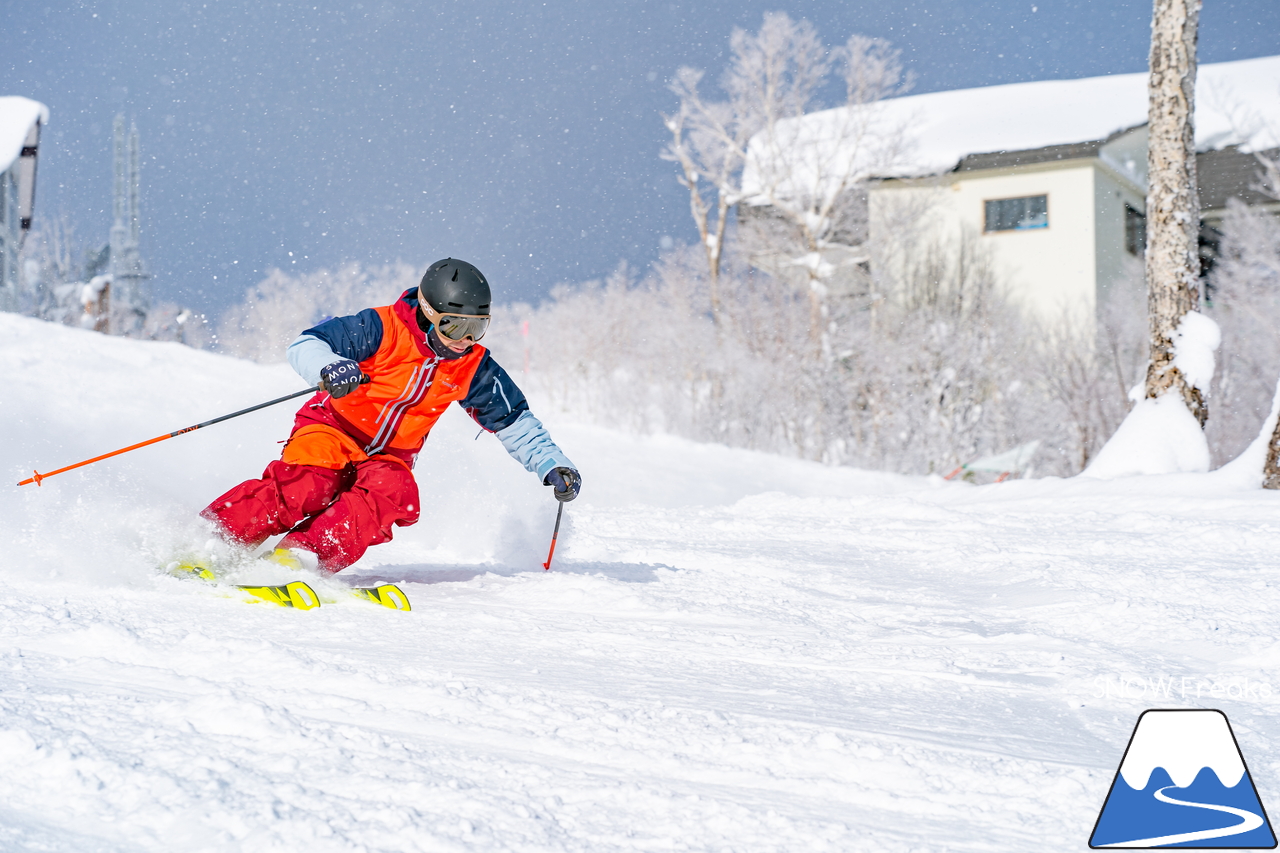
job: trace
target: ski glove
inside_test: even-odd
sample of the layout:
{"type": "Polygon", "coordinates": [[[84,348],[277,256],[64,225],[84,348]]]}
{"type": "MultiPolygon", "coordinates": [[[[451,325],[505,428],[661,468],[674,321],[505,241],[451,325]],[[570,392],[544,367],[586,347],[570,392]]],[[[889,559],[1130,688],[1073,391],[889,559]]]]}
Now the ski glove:
{"type": "Polygon", "coordinates": [[[326,366],[320,370],[321,379],[320,386],[334,398],[340,398],[349,393],[361,384],[365,378],[358,363],[349,359],[343,359],[326,366]]]}
{"type": "Polygon", "coordinates": [[[558,501],[565,502],[574,500],[579,494],[581,483],[579,472],[571,468],[563,467],[558,467],[551,470],[546,476],[544,484],[554,486],[554,495],[558,501]]]}

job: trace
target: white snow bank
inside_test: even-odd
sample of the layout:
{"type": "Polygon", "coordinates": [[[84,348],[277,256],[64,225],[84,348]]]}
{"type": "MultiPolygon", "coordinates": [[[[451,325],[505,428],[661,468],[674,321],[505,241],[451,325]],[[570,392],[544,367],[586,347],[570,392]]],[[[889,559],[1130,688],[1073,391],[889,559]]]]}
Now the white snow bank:
{"type": "Polygon", "coordinates": [[[46,106],[36,101],[20,96],[0,96],[0,172],[6,171],[20,155],[25,140],[31,128],[38,121],[46,125],[49,120],[49,111],[46,106]]]}
{"type": "MultiPolygon", "coordinates": [[[[1208,472],[1210,460],[1207,442],[1202,429],[1179,395],[1170,392],[1155,400],[1141,399],[1142,387],[1138,386],[1130,394],[1138,400],[1129,414],[1081,476],[1104,479],[1133,475],[1208,472]]],[[[1207,390],[1213,377],[1215,363],[1214,354],[1221,341],[1220,329],[1213,320],[1198,312],[1188,312],[1173,334],[1175,356],[1173,362],[1192,386],[1207,390]]]]}
{"type": "Polygon", "coordinates": [[[1200,426],[1178,394],[1170,393],[1156,399],[1142,399],[1136,403],[1119,428],[1080,476],[1103,479],[1143,474],[1148,475],[1208,471],[1210,460],[1207,442],[1200,426]]]}
{"type": "Polygon", "coordinates": [[[1215,365],[1214,353],[1221,343],[1221,334],[1216,322],[1201,313],[1192,311],[1184,315],[1173,335],[1175,357],[1172,364],[1181,371],[1189,384],[1207,393],[1213,376],[1215,365]]]}
{"type": "Polygon", "coordinates": [[[1235,459],[1213,472],[1211,476],[1225,483],[1231,483],[1241,488],[1260,488],[1263,480],[1263,471],[1270,441],[1276,427],[1277,419],[1280,415],[1280,381],[1278,381],[1272,407],[1257,436],[1243,452],[1235,459]]]}

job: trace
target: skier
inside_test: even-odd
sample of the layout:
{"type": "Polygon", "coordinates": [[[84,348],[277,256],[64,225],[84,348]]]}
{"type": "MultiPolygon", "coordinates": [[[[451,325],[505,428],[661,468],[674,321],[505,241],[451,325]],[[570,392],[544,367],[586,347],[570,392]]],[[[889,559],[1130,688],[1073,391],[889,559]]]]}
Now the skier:
{"type": "Polygon", "coordinates": [[[450,401],[457,401],[482,428],[497,435],[508,452],[553,491],[559,501],[571,501],[580,493],[579,473],[530,410],[523,393],[479,342],[489,323],[491,292],[487,280],[473,264],[450,258],[431,264],[418,287],[406,290],[394,304],[328,320],[303,332],[287,349],[289,362],[305,381],[322,389],[299,410],[281,457],[268,465],[261,479],[248,480],[219,497],[201,512],[227,541],[252,550],[272,535],[287,533],[269,559],[294,568],[313,567],[333,574],[355,563],[370,546],[391,540],[393,527],[416,524],[422,509],[412,467],[430,430],[450,401]]]}

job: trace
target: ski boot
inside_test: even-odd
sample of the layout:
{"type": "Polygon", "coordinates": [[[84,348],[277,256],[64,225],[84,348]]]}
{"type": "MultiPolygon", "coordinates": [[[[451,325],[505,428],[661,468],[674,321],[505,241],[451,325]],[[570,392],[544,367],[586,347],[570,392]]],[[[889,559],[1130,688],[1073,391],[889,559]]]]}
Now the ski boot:
{"type": "Polygon", "coordinates": [[[210,566],[211,561],[198,557],[188,557],[188,558],[172,562],[165,568],[168,574],[181,579],[196,579],[208,582],[217,582],[218,578],[210,566]]]}
{"type": "Polygon", "coordinates": [[[314,553],[298,548],[275,548],[271,553],[263,555],[262,560],[295,571],[301,571],[306,570],[315,573],[319,572],[318,558],[314,553]]]}

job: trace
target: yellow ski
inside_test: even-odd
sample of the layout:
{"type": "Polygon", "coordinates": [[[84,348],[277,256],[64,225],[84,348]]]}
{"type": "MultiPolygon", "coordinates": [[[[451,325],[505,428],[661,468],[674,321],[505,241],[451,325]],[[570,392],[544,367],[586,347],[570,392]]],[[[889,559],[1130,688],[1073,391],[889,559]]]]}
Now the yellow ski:
{"type": "Polygon", "coordinates": [[[405,593],[399,588],[391,583],[369,588],[355,588],[351,591],[356,597],[371,601],[392,609],[403,611],[411,611],[411,606],[405,593]]]}
{"type": "Polygon", "coordinates": [[[300,581],[295,581],[284,585],[276,586],[252,586],[240,585],[235,587],[260,600],[283,607],[291,607],[296,609],[309,610],[320,606],[321,602],[314,590],[307,583],[300,581]]]}
{"type": "MultiPolygon", "coordinates": [[[[323,600],[306,582],[296,581],[282,585],[236,585],[235,587],[259,600],[280,606],[306,610],[319,607],[323,600]]],[[[372,587],[358,587],[350,589],[351,595],[362,600],[366,600],[397,611],[408,611],[412,609],[407,595],[398,587],[392,584],[384,584],[372,587]]],[[[166,567],[169,574],[179,578],[200,580],[215,585],[219,584],[219,577],[200,560],[190,559],[185,561],[177,561],[166,567]]],[[[323,601],[336,602],[331,593],[323,601]]]]}

